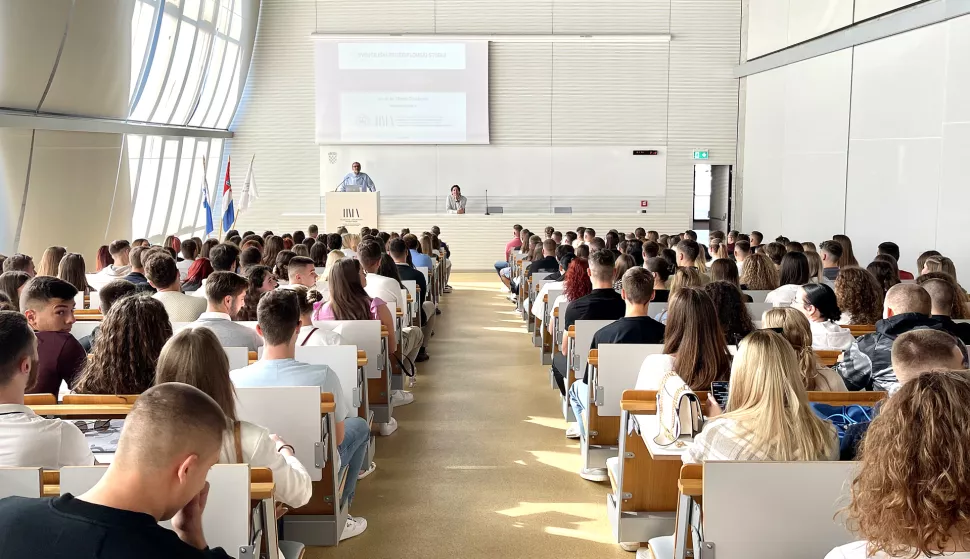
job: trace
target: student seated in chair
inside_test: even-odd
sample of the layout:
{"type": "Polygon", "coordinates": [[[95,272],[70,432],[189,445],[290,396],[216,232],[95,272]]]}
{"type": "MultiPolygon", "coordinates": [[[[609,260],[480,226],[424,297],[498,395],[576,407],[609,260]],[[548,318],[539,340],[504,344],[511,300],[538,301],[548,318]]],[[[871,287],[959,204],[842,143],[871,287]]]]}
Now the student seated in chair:
{"type": "MultiPolygon", "coordinates": [[[[885,298],[885,318],[876,323],[876,332],[861,337],[845,351],[842,362],[835,367],[850,390],[865,390],[888,391],[898,382],[891,361],[891,352],[893,344],[897,337],[906,332],[926,328],[943,331],[943,326],[939,321],[930,317],[932,302],[930,296],[924,288],[915,284],[899,284],[890,289],[885,298]]],[[[966,347],[959,341],[962,353],[966,354],[966,347]]]]}
{"type": "Polygon", "coordinates": [[[73,388],[85,359],[84,349],[71,333],[74,322],[75,297],[78,292],[74,286],[57,278],[42,276],[30,280],[24,287],[20,300],[20,308],[37,336],[39,363],[35,382],[26,388],[28,393],[48,393],[57,395],[62,382],[73,388]]]}
{"type": "MultiPolygon", "coordinates": [[[[124,297],[135,294],[136,288],[132,283],[122,280],[113,280],[97,291],[100,298],[100,309],[103,315],[107,315],[114,303],[124,297]]],[[[86,353],[90,354],[101,330],[101,324],[98,324],[89,335],[82,338],[79,341],[86,353]]]]}
{"type": "Polygon", "coordinates": [[[0,559],[86,557],[108,559],[229,558],[221,548],[209,549],[202,527],[202,517],[208,494],[207,473],[218,461],[226,427],[226,418],[216,402],[196,388],[181,383],[168,383],[152,388],[138,399],[127,417],[114,460],[97,484],[90,490],[78,496],[68,494],[52,499],[7,498],[0,501],[0,531],[3,535],[0,559]],[[172,520],[172,531],[157,523],[172,520]]]}
{"type": "Polygon", "coordinates": [[[813,339],[812,348],[819,350],[846,350],[853,344],[854,338],[849,330],[838,325],[842,315],[834,290],[827,284],[819,284],[807,283],[798,289],[795,297],[791,303],[791,307],[804,314],[809,321],[813,339]]]}
{"type": "Polygon", "coordinates": [[[164,252],[151,255],[145,266],[146,276],[149,282],[158,292],[152,296],[162,303],[172,322],[192,322],[197,320],[206,309],[206,304],[205,300],[182,293],[180,289],[181,284],[179,272],[176,261],[164,252]]]}
{"type": "MultiPolygon", "coordinates": [[[[961,350],[958,340],[948,333],[938,330],[924,328],[901,334],[893,343],[891,355],[893,369],[899,382],[890,388],[890,396],[905,384],[923,373],[965,369],[967,365],[965,357],[961,350]]],[[[871,422],[861,422],[848,426],[841,442],[841,460],[854,460],[860,443],[868,430],[871,422]]],[[[882,404],[877,404],[873,411],[874,415],[880,412],[882,404]]]]}
{"type": "Polygon", "coordinates": [[[130,243],[126,240],[114,240],[108,247],[108,251],[112,260],[112,264],[106,266],[98,272],[99,275],[105,276],[107,280],[114,279],[124,279],[131,271],[130,255],[131,247],[130,243]]]}
{"type": "Polygon", "coordinates": [[[38,341],[24,316],[12,311],[0,311],[0,467],[40,467],[46,469],[59,469],[64,466],[89,466],[94,464],[94,457],[83,434],[73,423],[54,419],[45,419],[36,415],[24,402],[25,389],[34,383],[38,370],[38,341]]]}
{"type": "MultiPolygon", "coordinates": [[[[336,373],[326,365],[313,365],[295,361],[295,351],[300,329],[300,306],[297,293],[290,290],[277,290],[263,295],[258,306],[258,323],[257,330],[266,342],[262,358],[258,362],[230,373],[233,383],[239,387],[304,386],[319,386],[322,392],[333,394],[335,403],[336,440],[341,461],[350,471],[340,502],[352,503],[358,478],[369,474],[377,466],[372,463],[369,468],[362,469],[367,456],[370,433],[366,421],[359,417],[350,417],[350,407],[344,397],[344,393],[336,373]]],[[[355,536],[366,530],[367,522],[364,518],[348,516],[341,540],[355,536]]],[[[357,261],[347,260],[352,264],[357,261]]]]}
{"type": "Polygon", "coordinates": [[[840,261],[843,255],[843,247],[838,241],[832,240],[822,242],[819,248],[819,253],[821,257],[823,265],[823,274],[825,279],[830,282],[835,280],[839,274],[840,266],[840,261]]]}
{"type": "Polygon", "coordinates": [[[422,346],[415,361],[426,361],[428,357],[426,348],[431,338],[436,320],[435,305],[430,299],[426,277],[407,262],[408,251],[403,239],[391,239],[388,244],[388,253],[398,268],[398,273],[402,281],[414,281],[420,292],[421,301],[415,302],[419,305],[423,337],[422,346]]]}
{"type": "Polygon", "coordinates": [[[144,294],[136,294],[122,299],[114,304],[102,322],[98,340],[73,389],[75,393],[84,394],[121,395],[140,394],[153,385],[158,358],[162,348],[172,335],[172,326],[162,303],[144,294]]]}
{"type": "Polygon", "coordinates": [[[239,421],[236,412],[236,394],[230,375],[228,358],[219,341],[210,330],[203,328],[185,328],[167,342],[159,357],[155,382],[159,385],[169,382],[180,382],[199,388],[219,404],[229,421],[225,430],[219,460],[220,464],[246,463],[253,467],[265,467],[272,470],[276,498],[290,507],[297,508],[309,502],[312,492],[311,478],[303,465],[295,456],[293,447],[263,427],[244,421],[239,421]]]}
{"type": "Polygon", "coordinates": [[[931,317],[939,321],[945,330],[958,338],[965,343],[970,343],[970,323],[956,323],[953,319],[965,319],[970,318],[970,310],[967,306],[966,298],[963,293],[962,289],[952,277],[942,272],[931,272],[921,275],[917,281],[930,295],[932,303],[931,317]]]}
{"type": "Polygon", "coordinates": [[[320,346],[331,346],[346,345],[344,339],[336,332],[322,328],[312,326],[312,315],[315,304],[319,303],[323,300],[320,292],[315,289],[308,289],[301,285],[288,288],[297,293],[300,306],[301,326],[297,346],[305,346],[309,347],[320,346]]]}
{"type": "MultiPolygon", "coordinates": [[[[211,266],[212,272],[231,272],[236,273],[239,269],[239,263],[240,249],[235,245],[228,243],[221,243],[211,248],[208,257],[208,261],[211,266]]],[[[207,298],[207,282],[212,273],[209,273],[202,279],[199,287],[193,290],[193,296],[207,298]]],[[[273,255],[274,261],[268,265],[272,267],[275,263],[275,254],[273,255]]],[[[190,276],[193,276],[190,270],[190,276]]],[[[266,254],[264,251],[264,258],[266,254]]]]}
{"type": "Polygon", "coordinates": [[[970,492],[970,482],[963,470],[955,471],[956,465],[970,462],[970,445],[965,435],[970,429],[970,415],[966,403],[970,397],[970,377],[965,370],[921,375],[907,384],[883,406],[879,415],[872,423],[861,449],[859,471],[851,483],[851,502],[847,508],[847,526],[862,539],[836,548],[826,555],[826,559],[887,559],[891,557],[927,558],[941,556],[956,559],[970,559],[970,523],[966,513],[970,492]]]}
{"type": "MultiPolygon", "coordinates": [[[[626,305],[621,295],[613,289],[613,274],[615,259],[611,251],[599,250],[590,254],[588,271],[586,270],[591,282],[592,290],[589,294],[569,302],[563,320],[563,332],[567,332],[578,320],[615,320],[623,317],[626,311],[626,305]]],[[[566,396],[565,381],[567,366],[568,338],[564,335],[562,341],[561,352],[555,352],[553,356],[553,365],[554,376],[563,396],[566,396]]],[[[575,259],[570,266],[577,265],[575,259]]],[[[577,348],[579,352],[585,348],[577,348]]]]}
{"type": "MultiPolygon", "coordinates": [[[[622,284],[621,295],[625,303],[625,316],[596,332],[589,349],[597,349],[600,344],[663,344],[665,327],[647,315],[647,310],[653,295],[653,278],[651,273],[641,267],[635,267],[626,271],[621,279],[622,284]]],[[[573,383],[568,392],[569,402],[578,421],[566,433],[567,438],[578,438],[585,432],[583,417],[588,407],[588,372],[584,371],[583,378],[573,383]]],[[[604,468],[583,469],[580,473],[582,478],[594,481],[608,481],[607,473],[604,468]]]]}
{"type": "Polygon", "coordinates": [[[837,460],[839,453],[838,439],[834,426],[817,417],[809,405],[796,355],[790,344],[779,334],[766,330],[757,330],[743,340],[734,359],[731,373],[727,409],[723,414],[712,397],[708,403],[710,419],[688,447],[683,457],[684,463],[699,463],[709,460],[769,461],[812,461],[837,460]]]}
{"type": "Polygon", "coordinates": [[[294,256],[288,263],[286,267],[289,286],[303,286],[309,288],[315,288],[318,278],[313,261],[309,257],[294,256]]]}
{"type": "Polygon", "coordinates": [[[255,351],[264,344],[259,335],[251,328],[234,322],[244,302],[249,283],[244,277],[232,272],[214,272],[208,279],[206,287],[207,297],[207,311],[201,314],[198,320],[192,323],[193,327],[202,326],[210,329],[215,333],[224,347],[246,347],[250,351],[255,351]]]}
{"type": "Polygon", "coordinates": [[[762,327],[766,329],[782,329],[781,333],[792,346],[797,355],[802,377],[802,383],[807,391],[826,391],[843,392],[847,391],[843,380],[833,369],[821,366],[812,346],[813,339],[810,324],[805,316],[796,309],[788,307],[777,307],[764,312],[762,318],[762,327]]]}
{"type": "Polygon", "coordinates": [[[129,272],[123,279],[137,285],[147,285],[150,283],[145,275],[144,263],[142,259],[148,250],[142,247],[134,247],[130,253],[130,268],[129,272]]]}

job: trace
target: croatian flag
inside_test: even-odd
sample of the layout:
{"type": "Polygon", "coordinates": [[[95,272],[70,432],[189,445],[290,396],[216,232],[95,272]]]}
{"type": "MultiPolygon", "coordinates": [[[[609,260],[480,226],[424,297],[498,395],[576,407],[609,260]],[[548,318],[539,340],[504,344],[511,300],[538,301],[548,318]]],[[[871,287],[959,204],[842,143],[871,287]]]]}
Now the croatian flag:
{"type": "Polygon", "coordinates": [[[232,197],[232,190],[230,180],[230,170],[231,158],[227,162],[227,167],[224,185],[224,189],[222,199],[223,221],[223,231],[228,232],[231,228],[234,222],[234,207],[232,197]]]}
{"type": "Polygon", "coordinates": [[[206,175],[206,160],[204,156],[202,160],[203,166],[202,197],[203,197],[203,208],[205,212],[205,236],[208,237],[214,232],[214,227],[212,211],[209,198],[209,193],[206,175]]]}

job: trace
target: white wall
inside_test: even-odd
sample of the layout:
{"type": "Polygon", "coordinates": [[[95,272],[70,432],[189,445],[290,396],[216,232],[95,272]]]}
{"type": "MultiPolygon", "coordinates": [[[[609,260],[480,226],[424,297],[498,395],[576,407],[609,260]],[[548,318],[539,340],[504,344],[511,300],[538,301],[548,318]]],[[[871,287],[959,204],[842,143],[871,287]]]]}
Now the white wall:
{"type": "Polygon", "coordinates": [[[970,189],[964,167],[970,148],[970,21],[970,15],[923,28],[746,78],[747,82],[742,219],[744,229],[760,229],[770,238],[782,233],[798,240],[820,241],[842,231],[851,237],[861,264],[869,263],[879,242],[891,240],[901,245],[901,268],[914,271],[917,255],[932,248],[950,256],[970,279],[970,251],[966,250],[962,225],[970,202],[970,189]]]}
{"type": "Polygon", "coordinates": [[[916,3],[921,0],[748,0],[747,59],[753,59],[787,47],[899,8],[916,3]]]}
{"type": "MultiPolygon", "coordinates": [[[[350,161],[363,159],[377,182],[391,187],[382,197],[382,214],[428,213],[444,206],[439,191],[460,183],[472,206],[484,206],[484,188],[489,188],[489,204],[504,206],[509,211],[548,212],[552,206],[571,206],[574,212],[614,213],[639,211],[641,199],[649,199],[648,211],[680,215],[686,228],[690,222],[694,149],[710,149],[712,165],[736,163],[738,81],[731,73],[739,61],[740,3],[735,0],[419,0],[263,0],[257,46],[242,106],[232,127],[236,135],[227,145],[234,159],[247,160],[254,152],[262,196],[240,220],[240,228],[268,228],[283,215],[318,210],[320,190],[332,189],[332,175],[347,173],[350,161]],[[413,154],[414,161],[397,162],[383,146],[316,146],[313,133],[313,48],[310,33],[327,33],[672,34],[671,43],[588,44],[491,42],[490,48],[490,146],[407,146],[394,152],[413,154]],[[600,196],[612,180],[644,185],[622,196],[600,196]],[[581,153],[583,164],[603,176],[598,180],[571,171],[569,153],[581,153]],[[531,184],[528,195],[496,196],[490,185],[513,184],[512,190],[531,184]],[[634,149],[656,149],[668,155],[645,162],[649,156],[619,156],[634,149]],[[345,164],[339,169],[330,169],[329,153],[345,164]],[[415,176],[415,160],[429,163],[415,176]]],[[[235,169],[233,180],[240,185],[245,168],[235,169]]]]}

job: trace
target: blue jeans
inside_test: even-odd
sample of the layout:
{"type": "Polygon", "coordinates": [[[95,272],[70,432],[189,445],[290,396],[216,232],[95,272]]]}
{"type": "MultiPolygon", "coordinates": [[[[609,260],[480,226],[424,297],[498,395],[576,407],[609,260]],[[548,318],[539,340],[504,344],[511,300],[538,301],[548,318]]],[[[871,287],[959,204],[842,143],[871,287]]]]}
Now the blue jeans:
{"type": "Polygon", "coordinates": [[[347,417],[344,422],[345,434],[343,442],[338,445],[338,451],[342,464],[349,469],[347,480],[341,498],[341,505],[345,503],[350,504],[354,497],[358,474],[361,472],[368,454],[370,434],[366,421],[359,417],[347,417]]]}
{"type": "Polygon", "coordinates": [[[500,271],[503,269],[508,268],[509,266],[508,262],[504,261],[499,261],[494,264],[495,269],[497,273],[501,273],[500,271]]]}
{"type": "Polygon", "coordinates": [[[570,405],[576,418],[579,431],[582,437],[586,438],[585,425],[583,419],[583,412],[587,409],[588,393],[588,385],[578,378],[570,387],[568,391],[568,396],[570,405]]]}

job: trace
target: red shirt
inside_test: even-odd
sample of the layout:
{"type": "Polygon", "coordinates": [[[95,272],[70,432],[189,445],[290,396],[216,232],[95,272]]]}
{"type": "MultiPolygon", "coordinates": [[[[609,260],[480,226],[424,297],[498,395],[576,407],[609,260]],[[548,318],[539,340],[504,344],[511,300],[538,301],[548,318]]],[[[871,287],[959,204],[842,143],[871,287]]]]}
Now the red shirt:
{"type": "Polygon", "coordinates": [[[512,249],[516,248],[520,248],[522,246],[521,239],[517,237],[507,243],[505,250],[505,260],[508,260],[512,249]]]}
{"type": "Polygon", "coordinates": [[[913,274],[909,272],[901,270],[899,270],[899,276],[900,280],[911,280],[915,279],[913,274]]]}

